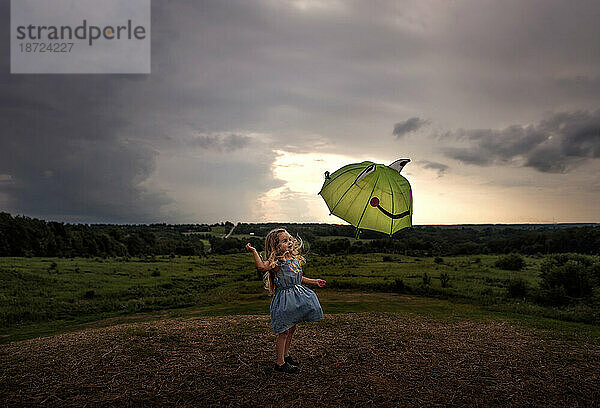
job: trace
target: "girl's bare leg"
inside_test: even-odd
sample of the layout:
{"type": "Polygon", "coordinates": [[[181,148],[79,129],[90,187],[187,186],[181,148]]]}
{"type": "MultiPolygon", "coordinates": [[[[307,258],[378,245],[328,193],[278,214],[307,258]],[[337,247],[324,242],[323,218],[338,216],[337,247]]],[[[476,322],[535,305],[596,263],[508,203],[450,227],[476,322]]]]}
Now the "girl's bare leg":
{"type": "Polygon", "coordinates": [[[289,330],[284,332],[277,335],[276,344],[277,365],[283,365],[285,362],[284,358],[285,348],[287,341],[288,333],[289,330]]]}
{"type": "Polygon", "coordinates": [[[296,329],[296,325],[294,325],[287,331],[288,333],[286,340],[284,351],[284,357],[290,356],[289,355],[289,351],[292,337],[296,329]]]}

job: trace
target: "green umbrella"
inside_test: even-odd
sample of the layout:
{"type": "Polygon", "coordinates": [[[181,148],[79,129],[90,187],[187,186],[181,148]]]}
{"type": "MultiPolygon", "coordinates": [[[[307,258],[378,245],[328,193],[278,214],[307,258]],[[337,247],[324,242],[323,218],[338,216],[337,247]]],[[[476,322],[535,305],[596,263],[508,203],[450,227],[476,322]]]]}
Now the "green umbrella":
{"type": "Polygon", "coordinates": [[[347,165],[339,169],[332,174],[325,172],[325,181],[319,193],[325,201],[331,213],[357,227],[357,235],[361,228],[382,232],[391,235],[401,229],[412,226],[412,212],[413,208],[411,187],[409,183],[399,172],[410,159],[400,159],[388,166],[367,161],[347,165]]]}

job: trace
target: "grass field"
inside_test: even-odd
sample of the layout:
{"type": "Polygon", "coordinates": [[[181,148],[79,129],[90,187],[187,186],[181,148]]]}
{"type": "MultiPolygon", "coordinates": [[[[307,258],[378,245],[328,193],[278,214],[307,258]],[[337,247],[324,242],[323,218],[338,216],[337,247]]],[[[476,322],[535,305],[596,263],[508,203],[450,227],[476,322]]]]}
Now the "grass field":
{"type": "Polygon", "coordinates": [[[220,406],[483,406],[584,407],[600,405],[600,326],[563,320],[578,316],[573,311],[545,308],[507,297],[506,283],[517,275],[535,287],[541,258],[527,258],[527,267],[518,273],[495,269],[496,256],[424,258],[379,254],[322,257],[309,256],[304,275],[327,279],[328,287],[316,290],[326,316],[322,322],[300,324],[291,352],[302,364],[299,375],[282,375],[273,371],[274,339],[268,315],[270,299],[259,280],[249,254],[199,256],[102,259],[0,258],[0,368],[0,406],[220,406]],[[449,274],[449,287],[441,287],[441,273],[449,274]]]}
{"type": "MultiPolygon", "coordinates": [[[[150,315],[166,311],[172,316],[194,313],[203,315],[250,314],[267,314],[270,299],[257,276],[251,257],[247,253],[204,257],[169,257],[100,259],[16,258],[0,258],[0,343],[60,332],[80,324],[141,314],[150,315]]],[[[452,257],[440,260],[381,254],[310,257],[304,269],[305,276],[322,278],[328,281],[327,288],[317,290],[325,313],[370,312],[414,312],[438,318],[457,316],[465,318],[507,318],[535,326],[554,327],[564,335],[576,331],[594,339],[599,327],[557,320],[576,320],[577,311],[541,307],[525,301],[507,298],[507,281],[518,275],[534,287],[538,284],[538,268],[543,258],[526,258],[527,267],[521,272],[502,271],[494,267],[497,256],[452,257]],[[450,276],[449,287],[442,288],[440,278],[442,272],[450,276]],[[409,295],[414,300],[408,303],[394,293],[409,295]],[[422,279],[426,272],[432,282],[426,286],[422,279]]]]}

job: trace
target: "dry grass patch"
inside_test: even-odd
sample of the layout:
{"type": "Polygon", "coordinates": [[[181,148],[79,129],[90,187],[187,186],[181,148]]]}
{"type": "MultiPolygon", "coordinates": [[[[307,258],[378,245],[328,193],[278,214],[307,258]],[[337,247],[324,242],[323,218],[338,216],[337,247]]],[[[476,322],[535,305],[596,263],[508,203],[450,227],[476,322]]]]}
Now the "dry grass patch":
{"type": "Polygon", "coordinates": [[[287,406],[324,404],[332,406],[462,406],[594,406],[600,403],[600,346],[541,337],[537,331],[517,327],[505,322],[444,321],[413,315],[362,313],[327,315],[323,322],[299,325],[292,353],[302,364],[299,376],[273,372],[274,336],[267,316],[231,316],[169,319],[119,325],[0,345],[0,405],[90,406],[140,405],[199,406],[211,405],[240,406],[287,406]]]}

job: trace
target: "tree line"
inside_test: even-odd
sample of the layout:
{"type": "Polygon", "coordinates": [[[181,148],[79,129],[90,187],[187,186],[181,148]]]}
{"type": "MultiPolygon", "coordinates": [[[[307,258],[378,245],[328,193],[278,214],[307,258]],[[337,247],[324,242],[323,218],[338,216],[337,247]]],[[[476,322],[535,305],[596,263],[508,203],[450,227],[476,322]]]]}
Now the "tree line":
{"type": "Polygon", "coordinates": [[[592,255],[600,254],[600,227],[576,227],[556,229],[548,228],[541,228],[533,230],[498,226],[481,229],[461,227],[451,228],[427,227],[404,229],[390,238],[381,238],[370,240],[351,240],[347,238],[314,241],[311,245],[311,251],[321,254],[362,253],[392,253],[416,256],[442,256],[488,254],[506,254],[514,252],[526,255],[564,253],[576,253],[592,255]]]}
{"type": "Polygon", "coordinates": [[[0,256],[17,256],[36,257],[41,256],[64,257],[103,257],[157,255],[203,255],[206,249],[202,240],[207,238],[202,234],[183,234],[192,230],[198,232],[211,230],[209,225],[182,226],[161,224],[141,225],[67,224],[60,222],[49,222],[23,216],[12,217],[9,213],[0,213],[0,256]]]}
{"type": "Polygon", "coordinates": [[[260,250],[264,245],[264,237],[271,229],[283,226],[292,234],[303,239],[309,252],[323,255],[359,253],[390,253],[417,256],[438,256],[521,253],[527,255],[561,253],[573,253],[596,255],[600,254],[600,225],[566,227],[538,226],[417,226],[399,231],[391,237],[377,232],[363,231],[360,240],[355,240],[356,229],[349,225],[323,224],[278,224],[270,223],[256,224],[240,223],[236,225],[235,234],[254,234],[250,239],[226,238],[214,236],[211,228],[218,225],[228,231],[234,224],[230,222],[215,224],[150,224],[146,225],[72,224],[47,221],[21,216],[12,216],[7,213],[0,213],[0,256],[54,256],[61,257],[174,255],[203,255],[208,252],[221,254],[243,252],[247,240],[260,250]],[[210,242],[210,247],[205,245],[206,240],[210,242]]]}

